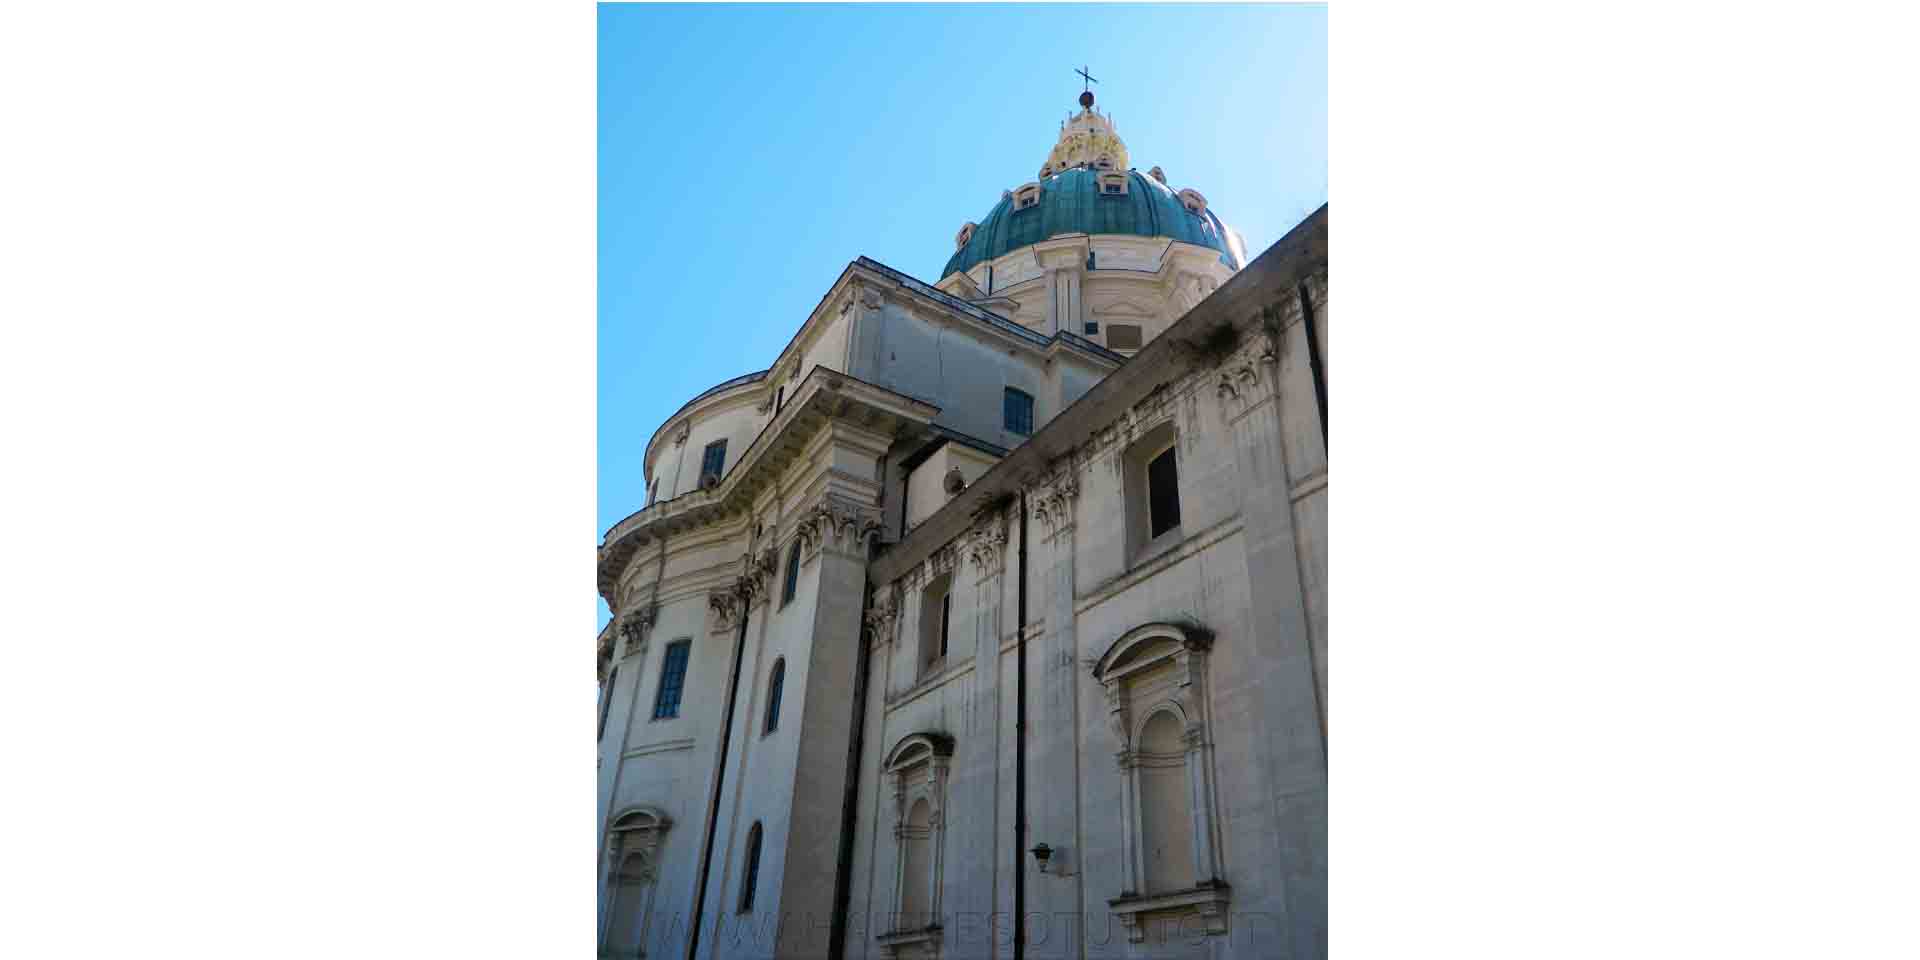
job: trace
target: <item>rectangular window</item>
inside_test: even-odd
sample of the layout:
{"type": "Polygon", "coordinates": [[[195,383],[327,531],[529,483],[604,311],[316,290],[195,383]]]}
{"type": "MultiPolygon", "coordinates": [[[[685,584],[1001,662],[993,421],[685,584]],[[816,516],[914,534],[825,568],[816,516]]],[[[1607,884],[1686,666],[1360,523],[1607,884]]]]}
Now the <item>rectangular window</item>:
{"type": "Polygon", "coordinates": [[[1147,472],[1149,496],[1150,538],[1156,538],[1180,524],[1180,515],[1174,447],[1170,447],[1148,463],[1147,472]]]}
{"type": "Polygon", "coordinates": [[[933,579],[922,593],[919,610],[918,633],[919,640],[918,657],[922,672],[944,661],[949,646],[950,596],[953,578],[951,573],[943,573],[933,579]]]}
{"type": "Polygon", "coordinates": [[[1142,342],[1142,330],[1140,326],[1135,324],[1109,324],[1107,328],[1107,344],[1110,348],[1119,349],[1140,349],[1142,342]]]}
{"type": "Polygon", "coordinates": [[[703,455],[701,474],[701,482],[704,486],[707,477],[720,478],[724,468],[727,443],[726,439],[722,439],[707,445],[703,455]]]}
{"type": "Polygon", "coordinates": [[[1033,427],[1033,398],[1024,392],[1011,388],[1005,388],[1004,425],[1007,431],[1023,435],[1031,435],[1033,427]]]}
{"type": "Polygon", "coordinates": [[[1088,335],[1098,335],[1100,328],[1098,321],[1089,321],[1084,323],[1084,333],[1088,335]]]}
{"type": "Polygon", "coordinates": [[[664,655],[660,680],[653,713],[653,720],[678,717],[690,649],[690,640],[680,640],[668,645],[664,655]]]}

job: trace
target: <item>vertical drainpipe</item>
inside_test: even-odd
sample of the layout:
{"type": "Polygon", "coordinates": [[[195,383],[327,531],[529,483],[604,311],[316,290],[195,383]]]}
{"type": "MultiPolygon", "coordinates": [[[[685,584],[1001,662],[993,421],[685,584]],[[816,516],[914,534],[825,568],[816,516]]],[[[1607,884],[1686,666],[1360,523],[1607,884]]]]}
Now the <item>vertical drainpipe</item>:
{"type": "Polygon", "coordinates": [[[1302,312],[1310,366],[1323,438],[1323,447],[1327,446],[1327,398],[1323,364],[1320,353],[1314,314],[1306,281],[1302,280],[1297,287],[1299,302],[1302,312]]]}
{"type": "Polygon", "coordinates": [[[686,958],[692,960],[696,959],[718,818],[719,805],[726,767],[748,621],[752,603],[743,598],[721,733],[721,750],[709,803],[709,812],[694,904],[686,958]]]}
{"type": "Polygon", "coordinates": [[[1018,568],[1016,640],[1017,660],[1016,687],[1016,791],[1013,853],[1014,867],[1014,907],[1013,960],[1024,960],[1025,948],[1024,924],[1025,902],[1024,845],[1026,841],[1026,675],[1025,626],[1027,618],[1027,516],[1025,494],[1023,486],[1019,494],[1020,532],[1018,568]]]}

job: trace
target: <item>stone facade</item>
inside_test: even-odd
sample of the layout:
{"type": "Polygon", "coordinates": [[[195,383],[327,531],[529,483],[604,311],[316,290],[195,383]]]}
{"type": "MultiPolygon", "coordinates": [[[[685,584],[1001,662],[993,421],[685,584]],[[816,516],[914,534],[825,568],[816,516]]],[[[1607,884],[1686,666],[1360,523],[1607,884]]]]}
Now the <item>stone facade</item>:
{"type": "MultiPolygon", "coordinates": [[[[604,957],[1012,957],[1016,900],[1028,914],[1027,957],[1321,957],[1325,955],[1326,666],[1325,549],[1326,212],[1324,208],[1243,269],[1176,295],[1179,284],[1134,302],[1151,334],[1130,360],[1053,321],[1025,322],[970,294],[960,273],[934,288],[864,258],[851,263],[768,370],[716,386],[677,411],[647,445],[650,503],[608,531],[599,553],[600,590],[615,615],[596,643],[602,690],[598,783],[600,943],[604,957]],[[1031,435],[1011,428],[1003,401],[1011,389],[1031,397],[1031,435]],[[1177,493],[1178,523],[1165,529],[1166,505],[1148,496],[1177,493]],[[707,449],[725,441],[722,469],[709,478],[707,449]],[[1044,872],[1031,848],[1051,849],[1044,872]]],[[[1078,310],[1107,296],[1081,281],[1078,310]]]]}

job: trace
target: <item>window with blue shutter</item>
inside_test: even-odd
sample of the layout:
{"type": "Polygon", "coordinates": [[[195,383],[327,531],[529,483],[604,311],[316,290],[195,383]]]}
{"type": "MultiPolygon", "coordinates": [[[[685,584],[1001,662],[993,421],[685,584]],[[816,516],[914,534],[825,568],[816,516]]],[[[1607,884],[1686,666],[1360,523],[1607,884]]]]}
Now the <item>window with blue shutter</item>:
{"type": "Polygon", "coordinates": [[[1005,388],[1004,425],[1007,431],[1023,435],[1031,435],[1033,428],[1033,397],[1014,388],[1005,388]]]}
{"type": "Polygon", "coordinates": [[[661,677],[653,713],[653,720],[678,717],[690,649],[690,640],[679,640],[669,645],[664,654],[661,677]]]}

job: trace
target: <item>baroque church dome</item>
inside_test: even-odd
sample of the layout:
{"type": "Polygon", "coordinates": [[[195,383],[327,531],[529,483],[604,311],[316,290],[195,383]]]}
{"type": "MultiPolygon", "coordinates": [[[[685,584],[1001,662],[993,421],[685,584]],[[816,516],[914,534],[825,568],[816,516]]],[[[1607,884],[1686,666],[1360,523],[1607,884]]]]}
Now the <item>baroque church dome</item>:
{"type": "Polygon", "coordinates": [[[1063,123],[1060,136],[1041,169],[1039,180],[1006,192],[980,223],[963,226],[956,250],[940,274],[944,278],[1055,236],[1071,234],[1122,235],[1171,239],[1219,251],[1221,262],[1236,272],[1247,261],[1241,239],[1216,214],[1197,191],[1172,189],[1157,166],[1147,175],[1129,167],[1126,147],[1112,127],[1110,118],[1093,109],[1091,94],[1081,95],[1082,111],[1063,123]]]}

